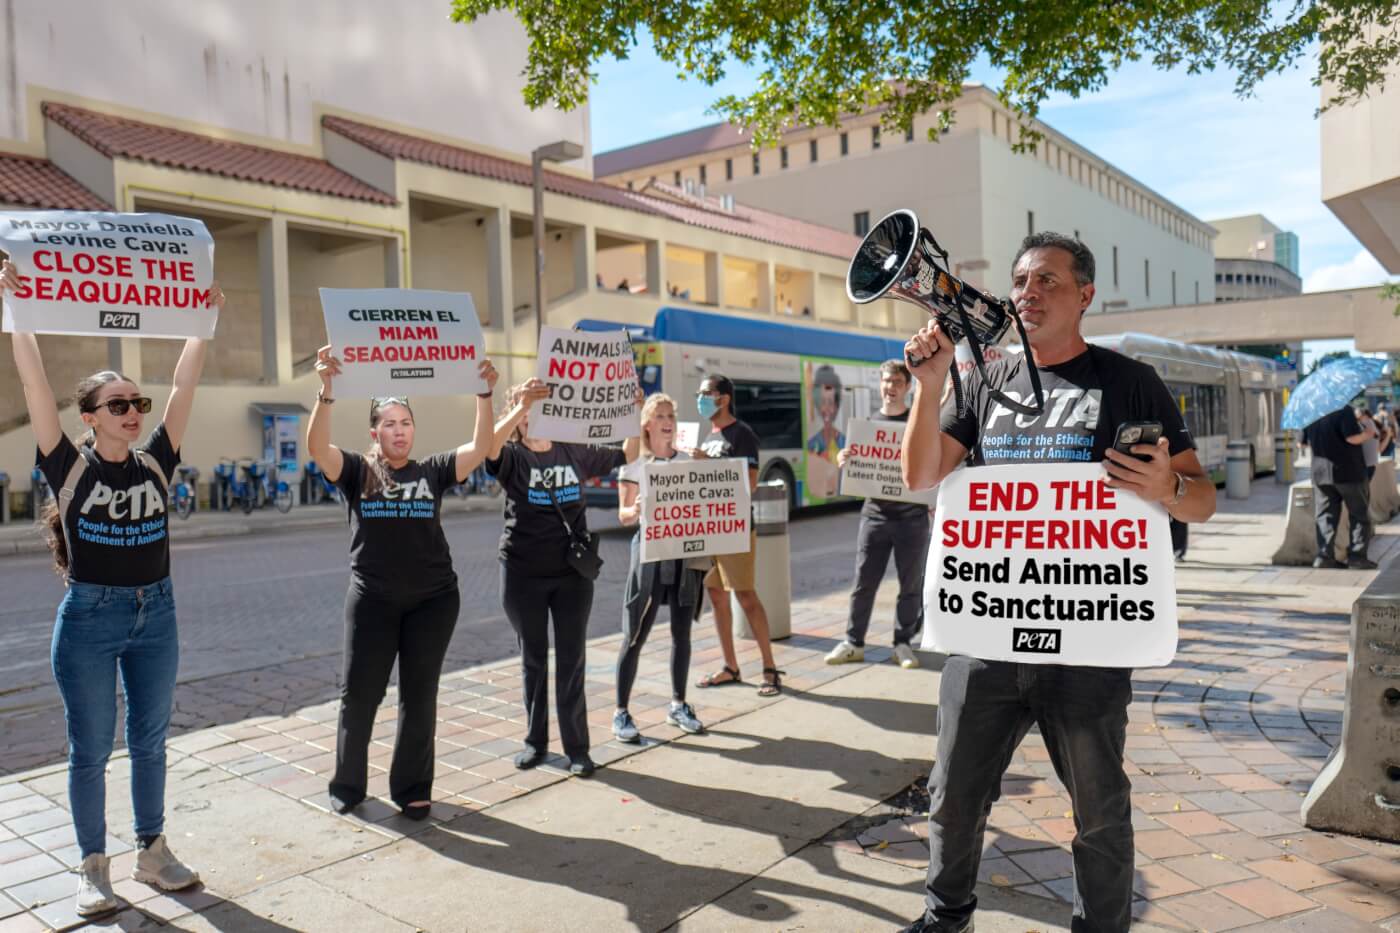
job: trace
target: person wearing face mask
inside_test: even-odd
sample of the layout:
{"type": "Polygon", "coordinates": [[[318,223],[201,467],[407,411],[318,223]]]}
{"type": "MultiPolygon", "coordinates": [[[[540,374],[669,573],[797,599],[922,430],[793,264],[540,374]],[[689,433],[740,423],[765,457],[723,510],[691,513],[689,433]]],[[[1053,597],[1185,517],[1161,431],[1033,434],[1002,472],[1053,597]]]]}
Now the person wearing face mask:
{"type": "Polygon", "coordinates": [[[490,451],[493,433],[492,390],[498,377],[489,359],[478,363],[478,372],[489,388],[476,399],[476,421],[472,441],[420,461],[412,459],[416,425],[407,398],[373,398],[369,414],[371,445],[366,454],[343,450],[330,442],[334,379],[342,370],[329,345],[318,350],[316,370],[322,381],[308,427],[307,444],[310,454],[343,495],[351,531],[351,579],[345,603],[345,636],[335,766],[328,793],[337,812],[349,812],[367,797],[368,750],[378,708],[397,659],[399,670],[399,716],[389,779],[391,797],[406,817],[420,821],[429,814],[435,765],[435,734],[439,678],[460,607],[458,583],[440,516],[446,490],[464,482],[490,451]]]}
{"type": "MultiPolygon", "coordinates": [[[[851,596],[846,638],[826,655],[828,665],[864,661],[864,644],[877,591],[893,552],[899,583],[894,640],[894,658],[901,668],[910,669],[920,666],[911,644],[922,625],[924,576],[930,537],[929,509],[923,504],[870,498],[862,508],[857,543],[856,581],[851,596]]],[[[910,371],[901,360],[887,360],[880,368],[881,408],[873,420],[907,422],[910,413],[907,398],[910,386],[910,371]]],[[[844,467],[850,450],[843,447],[837,460],[844,467]]]]}
{"type": "MultiPolygon", "coordinates": [[[[11,344],[37,446],[36,462],[56,496],[40,518],[66,591],[57,613],[51,651],[52,670],[64,705],[68,740],[68,795],[80,856],[76,913],[86,918],[121,906],[112,888],[106,848],[105,770],[113,748],[118,671],[126,700],[125,734],[131,766],[131,789],[137,856],[132,878],[168,892],[198,885],[200,876],[173,855],[164,836],[165,748],[178,667],[178,634],[170,569],[167,502],[169,481],[178,463],[207,349],[203,339],[187,340],[175,369],[163,417],[143,442],[138,443],[152,403],[131,380],[114,371],[101,371],[80,381],[73,400],[88,433],[77,446],[62,431],[57,406],[34,334],[14,332],[11,344]]],[[[0,265],[0,295],[21,286],[19,270],[9,260],[0,265]]],[[[208,305],[223,308],[224,297],[216,281],[209,290],[208,305]]]]}

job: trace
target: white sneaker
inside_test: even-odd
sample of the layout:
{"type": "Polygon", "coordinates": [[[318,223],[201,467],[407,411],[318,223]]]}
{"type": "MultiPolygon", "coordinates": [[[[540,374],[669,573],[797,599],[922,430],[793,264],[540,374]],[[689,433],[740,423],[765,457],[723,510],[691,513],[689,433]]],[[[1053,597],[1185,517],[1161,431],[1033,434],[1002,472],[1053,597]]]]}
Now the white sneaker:
{"type": "Polygon", "coordinates": [[[843,641],[829,652],[825,657],[825,663],[831,665],[859,662],[864,661],[864,652],[863,647],[853,645],[848,641],[843,641]]]}
{"type": "Polygon", "coordinates": [[[167,846],[165,836],[161,835],[154,840],[148,848],[138,850],[136,865],[132,876],[134,880],[151,885],[166,891],[182,890],[200,882],[199,875],[176,858],[167,846]]]}
{"type": "Polygon", "coordinates": [[[119,905],[110,880],[110,862],[107,856],[98,852],[85,857],[78,870],[79,881],[76,899],[76,913],[80,916],[91,916],[115,910],[119,905]]]}
{"type": "Polygon", "coordinates": [[[894,646],[894,658],[902,669],[914,669],[919,667],[920,663],[909,644],[898,644],[894,646]]]}

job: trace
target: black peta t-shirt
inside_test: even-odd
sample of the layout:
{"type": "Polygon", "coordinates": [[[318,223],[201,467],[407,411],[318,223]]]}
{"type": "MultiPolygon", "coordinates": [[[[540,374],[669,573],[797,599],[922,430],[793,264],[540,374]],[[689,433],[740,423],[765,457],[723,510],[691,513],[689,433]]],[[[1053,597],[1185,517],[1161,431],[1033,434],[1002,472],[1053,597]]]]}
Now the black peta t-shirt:
{"type": "Polygon", "coordinates": [[[746,458],[751,469],[757,469],[760,464],[759,440],[757,434],[744,421],[736,421],[725,427],[713,431],[701,442],[701,448],[709,459],[734,458],[746,458]]]}
{"type": "MultiPolygon", "coordinates": [[[[959,418],[955,397],[950,393],[943,406],[941,416],[942,430],[970,450],[972,465],[1048,462],[1101,462],[1114,441],[1118,425],[1126,421],[1160,421],[1172,456],[1195,447],[1175,400],[1152,367],[1111,350],[1091,345],[1086,351],[1063,363],[1039,368],[1045,399],[1044,412],[1038,417],[1019,414],[996,402],[975,370],[964,378],[968,412],[959,418]]],[[[987,366],[987,379],[1010,397],[1026,404],[1035,404],[1025,354],[1012,354],[987,366]]]]}
{"type": "Polygon", "coordinates": [[[559,507],[577,534],[587,530],[581,485],[587,479],[605,475],[626,463],[623,449],[555,442],[546,452],[533,451],[514,441],[504,446],[498,459],[485,461],[486,471],[499,480],[506,495],[503,531],[500,543],[500,558],[514,569],[532,576],[561,576],[574,572],[566,560],[569,542],[563,523],[551,502],[547,489],[552,488],[559,507]]]}
{"type": "Polygon", "coordinates": [[[369,496],[362,495],[368,467],[364,455],[343,450],[343,467],[336,484],[344,495],[352,534],[351,563],[353,583],[363,591],[393,593],[397,598],[406,595],[432,596],[457,585],[450,552],[440,521],[441,501],[446,490],[457,484],[455,451],[436,454],[420,461],[410,461],[400,469],[388,471],[393,483],[369,496]]]}
{"type": "Polygon", "coordinates": [[[1357,483],[1366,481],[1366,465],[1362,446],[1349,443],[1346,438],[1362,433],[1362,428],[1352,407],[1346,406],[1321,418],[1306,427],[1302,436],[1311,448],[1315,459],[1328,461],[1330,465],[1330,477],[1327,472],[1328,468],[1315,461],[1312,471],[1313,480],[1322,485],[1341,483],[1357,483]]]}
{"type": "Polygon", "coordinates": [[[57,497],[72,467],[84,456],[88,463],[74,490],[74,497],[63,514],[69,546],[69,580],[97,585],[135,587],[158,582],[170,574],[166,483],[180,461],[179,453],[172,449],[163,423],[158,425],[139,449],[148,452],[160,466],[164,479],[148,468],[132,451],[122,463],[105,462],[90,446],[81,451],[64,435],[47,457],[37,454],[36,462],[57,497]]]}
{"type": "MultiPolygon", "coordinates": [[[[897,520],[928,515],[928,507],[920,504],[873,498],[868,498],[862,508],[861,513],[864,517],[879,520],[897,520]]],[[[869,417],[871,421],[908,422],[909,410],[906,411],[898,415],[886,415],[878,410],[869,417]]]]}

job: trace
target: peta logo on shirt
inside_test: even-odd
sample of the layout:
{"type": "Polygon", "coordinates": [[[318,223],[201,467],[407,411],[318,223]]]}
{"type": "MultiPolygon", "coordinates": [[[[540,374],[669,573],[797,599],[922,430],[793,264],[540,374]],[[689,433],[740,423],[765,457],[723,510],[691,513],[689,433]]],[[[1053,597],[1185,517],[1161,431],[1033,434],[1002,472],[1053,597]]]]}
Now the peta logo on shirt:
{"type": "Polygon", "coordinates": [[[114,489],[98,480],[78,510],[81,515],[88,516],[93,508],[104,507],[109,518],[113,520],[144,520],[166,512],[165,496],[152,480],[148,480],[142,484],[122,490],[114,489]]]}
{"type": "MultiPolygon", "coordinates": [[[[999,403],[995,403],[984,427],[985,432],[998,429],[997,421],[1004,417],[1014,417],[1016,427],[1023,429],[1035,427],[1046,429],[1070,429],[1079,428],[1091,431],[1097,428],[1102,393],[1101,389],[1084,389],[1076,387],[1058,387],[1047,393],[1044,413],[1040,416],[1018,414],[999,403]]],[[[1020,398],[1016,391],[1010,390],[1005,393],[1009,398],[1024,404],[1033,404],[1034,398],[1033,393],[1027,391],[1026,398],[1020,398]]]]}
{"type": "Polygon", "coordinates": [[[382,492],[383,498],[401,501],[426,500],[434,500],[435,496],[426,478],[422,478],[402,484],[397,483],[385,488],[382,492]]]}
{"type": "Polygon", "coordinates": [[[579,478],[572,465],[564,464],[545,468],[531,468],[529,483],[531,487],[545,487],[559,489],[567,485],[575,485],[579,484],[579,478]]]}

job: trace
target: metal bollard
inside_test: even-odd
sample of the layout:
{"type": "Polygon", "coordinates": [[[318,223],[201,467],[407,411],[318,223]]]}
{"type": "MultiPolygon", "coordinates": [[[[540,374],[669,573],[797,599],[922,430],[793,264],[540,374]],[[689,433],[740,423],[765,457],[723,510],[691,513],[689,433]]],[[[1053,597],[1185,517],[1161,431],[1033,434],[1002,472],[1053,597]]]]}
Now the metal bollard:
{"type": "MultiPolygon", "coordinates": [[[[770,640],[779,640],[791,636],[791,589],[790,538],[788,528],[788,487],[781,480],[758,484],[752,496],[755,534],[755,590],[767,616],[770,640]]],[[[753,631],[736,596],[730,593],[734,633],[737,637],[753,640],[753,631]]]]}
{"type": "Polygon", "coordinates": [[[1287,485],[1293,483],[1294,473],[1294,447],[1290,432],[1275,437],[1274,479],[1276,484],[1287,485]]]}
{"type": "Polygon", "coordinates": [[[8,524],[11,520],[10,485],[10,479],[8,474],[0,470],[0,524],[8,524]]]}
{"type": "Polygon", "coordinates": [[[1249,499],[1252,473],[1250,446],[1247,441],[1238,440],[1229,442],[1227,446],[1226,461],[1227,472],[1226,487],[1227,497],[1231,499],[1249,499]]]}

